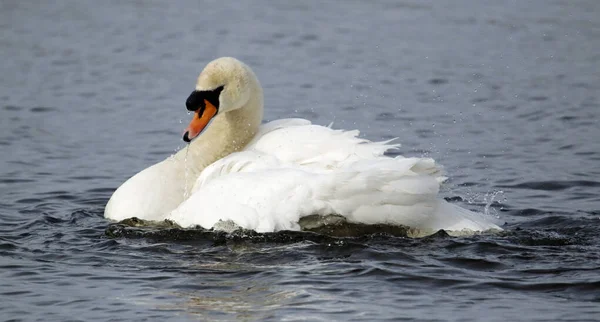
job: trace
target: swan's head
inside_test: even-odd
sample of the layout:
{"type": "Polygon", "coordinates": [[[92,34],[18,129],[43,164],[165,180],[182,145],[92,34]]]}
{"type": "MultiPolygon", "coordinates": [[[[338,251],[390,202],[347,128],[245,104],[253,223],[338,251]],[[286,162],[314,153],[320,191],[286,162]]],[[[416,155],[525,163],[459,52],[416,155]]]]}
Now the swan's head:
{"type": "Polygon", "coordinates": [[[254,87],[252,82],[257,82],[255,76],[248,66],[235,58],[227,57],[223,57],[212,61],[203,70],[198,77],[195,90],[191,93],[186,102],[186,106],[188,110],[194,112],[194,116],[183,136],[184,141],[189,142],[198,136],[209,124],[212,119],[218,114],[223,114],[243,107],[248,101],[250,97],[250,92],[254,87]]]}

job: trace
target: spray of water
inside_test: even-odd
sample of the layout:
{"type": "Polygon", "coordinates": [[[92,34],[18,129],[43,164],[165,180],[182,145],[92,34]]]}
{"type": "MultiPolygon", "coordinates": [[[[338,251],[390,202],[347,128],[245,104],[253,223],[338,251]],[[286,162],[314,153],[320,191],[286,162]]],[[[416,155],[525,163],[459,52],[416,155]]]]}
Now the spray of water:
{"type": "Polygon", "coordinates": [[[498,190],[485,194],[484,197],[485,206],[484,209],[484,214],[487,216],[493,216],[499,219],[499,215],[495,209],[491,208],[491,206],[497,197],[498,196],[503,196],[504,192],[500,190],[498,190]]]}
{"type": "Polygon", "coordinates": [[[499,219],[500,217],[499,212],[493,207],[495,200],[503,203],[506,201],[506,197],[504,195],[504,191],[498,190],[485,193],[475,193],[471,191],[467,193],[465,200],[468,204],[480,205],[484,204],[483,214],[486,216],[491,216],[499,219]]]}

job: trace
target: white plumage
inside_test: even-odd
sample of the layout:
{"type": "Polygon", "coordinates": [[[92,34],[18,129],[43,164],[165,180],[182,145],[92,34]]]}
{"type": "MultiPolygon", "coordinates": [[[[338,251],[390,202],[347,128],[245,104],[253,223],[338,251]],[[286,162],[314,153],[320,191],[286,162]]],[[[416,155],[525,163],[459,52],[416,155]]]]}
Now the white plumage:
{"type": "Polygon", "coordinates": [[[271,122],[262,127],[258,137],[242,151],[234,153],[212,164],[203,171],[192,190],[192,195],[167,217],[184,226],[200,225],[204,227],[212,227],[220,220],[230,220],[245,228],[263,232],[300,229],[298,222],[301,217],[316,214],[324,215],[333,214],[343,215],[350,222],[370,224],[401,224],[424,230],[436,230],[440,229],[480,231],[498,227],[486,221],[484,217],[460,208],[437,198],[440,183],[443,179],[441,172],[432,159],[424,158],[385,157],[383,151],[396,146],[356,138],[358,131],[345,132],[311,124],[307,120],[290,119],[271,122]]]}
{"type": "Polygon", "coordinates": [[[312,124],[304,119],[283,119],[260,125],[245,121],[262,115],[262,91],[258,82],[247,66],[232,58],[222,58],[208,65],[199,78],[197,89],[212,88],[225,84],[218,115],[204,134],[190,145],[189,157],[185,158],[183,150],[173,157],[143,171],[129,180],[115,192],[106,208],[105,217],[118,220],[133,216],[153,220],[170,219],[185,227],[199,225],[209,229],[220,221],[230,220],[242,227],[262,232],[300,229],[298,222],[303,216],[338,214],[355,223],[407,225],[416,229],[431,231],[442,229],[458,231],[465,230],[480,231],[499,228],[491,219],[448,203],[438,197],[439,188],[444,179],[442,171],[432,158],[384,157],[384,151],[399,146],[388,142],[372,142],[358,137],[359,131],[345,131],[312,124]],[[228,92],[228,87],[245,92],[249,89],[250,99],[241,103],[231,98],[244,96],[232,91],[228,92]],[[236,78],[229,78],[222,73],[233,73],[236,78]],[[188,193],[184,190],[193,183],[193,188],[188,193]],[[253,95],[259,95],[259,99],[252,99],[253,95]],[[231,107],[222,102],[230,102],[231,107]]]}

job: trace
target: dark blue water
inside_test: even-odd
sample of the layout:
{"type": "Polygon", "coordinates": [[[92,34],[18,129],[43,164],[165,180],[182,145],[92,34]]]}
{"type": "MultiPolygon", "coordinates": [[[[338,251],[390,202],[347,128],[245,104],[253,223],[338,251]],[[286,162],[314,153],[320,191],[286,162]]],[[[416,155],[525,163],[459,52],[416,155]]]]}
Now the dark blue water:
{"type": "Polygon", "coordinates": [[[29,321],[184,320],[341,320],[582,321],[600,318],[600,1],[314,1],[292,2],[270,1],[235,2],[211,1],[6,1],[0,4],[0,319],[29,321]],[[450,179],[442,195],[467,208],[500,216],[507,232],[493,236],[449,237],[442,233],[419,240],[374,233],[356,238],[335,238],[310,234],[231,235],[152,228],[125,228],[112,225],[103,218],[103,208],[113,190],[134,173],[166,157],[183,146],[180,134],[188,118],[184,103],[205,63],[227,54],[251,64],[265,88],[266,118],[305,117],[316,123],[360,129],[365,137],[375,140],[399,137],[404,156],[432,156],[446,167],[450,179]]]}

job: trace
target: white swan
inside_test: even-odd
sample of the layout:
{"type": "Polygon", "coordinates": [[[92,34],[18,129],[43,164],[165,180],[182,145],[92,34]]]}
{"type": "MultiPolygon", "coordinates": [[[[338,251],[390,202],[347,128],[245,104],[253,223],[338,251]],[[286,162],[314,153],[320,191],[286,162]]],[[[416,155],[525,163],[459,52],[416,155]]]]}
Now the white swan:
{"type": "Polygon", "coordinates": [[[384,142],[373,142],[357,138],[358,131],[344,131],[316,125],[302,119],[283,119],[260,125],[263,114],[263,91],[257,78],[248,66],[233,58],[225,57],[210,62],[200,74],[195,89],[186,102],[187,108],[194,112],[193,119],[184,135],[184,140],[192,141],[189,146],[163,161],[144,170],[129,179],[114,192],[105,209],[105,217],[114,220],[136,217],[148,220],[170,219],[185,227],[199,225],[209,229],[221,220],[230,220],[245,228],[263,232],[291,229],[299,230],[299,218],[314,214],[340,214],[352,222],[372,224],[378,223],[407,225],[420,230],[480,231],[500,228],[488,218],[448,203],[437,196],[440,184],[444,179],[441,170],[431,158],[386,157],[382,153],[398,146],[384,142]]]}

